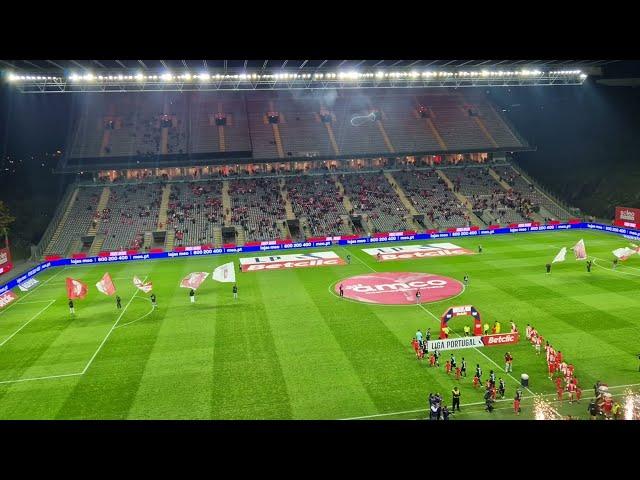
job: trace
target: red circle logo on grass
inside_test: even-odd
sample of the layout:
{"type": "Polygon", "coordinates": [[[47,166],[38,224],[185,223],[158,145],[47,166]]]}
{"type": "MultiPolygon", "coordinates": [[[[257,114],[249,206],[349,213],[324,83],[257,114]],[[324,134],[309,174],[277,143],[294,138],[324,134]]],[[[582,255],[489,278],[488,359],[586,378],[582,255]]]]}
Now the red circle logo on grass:
{"type": "Polygon", "coordinates": [[[420,290],[420,303],[436,302],[459,294],[463,288],[462,284],[454,279],[438,275],[425,273],[399,272],[385,272],[360,275],[343,280],[335,285],[335,291],[339,296],[340,284],[344,291],[344,297],[367,303],[393,305],[405,305],[416,304],[416,292],[420,290]]]}

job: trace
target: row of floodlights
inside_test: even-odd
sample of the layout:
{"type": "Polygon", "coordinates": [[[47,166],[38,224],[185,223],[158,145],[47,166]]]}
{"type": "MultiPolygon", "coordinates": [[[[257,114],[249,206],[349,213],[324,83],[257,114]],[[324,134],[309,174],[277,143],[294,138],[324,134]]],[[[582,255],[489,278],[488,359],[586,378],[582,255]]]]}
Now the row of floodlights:
{"type": "MultiPolygon", "coordinates": [[[[265,74],[250,73],[240,74],[212,74],[205,72],[197,74],[188,73],[176,75],[168,72],[158,75],[146,75],[139,73],[132,75],[95,75],[90,73],[82,75],[74,74],[69,75],[68,80],[73,82],[138,81],[155,81],[174,82],[197,81],[226,80],[252,81],[305,80],[337,80],[398,79],[440,78],[479,78],[513,77],[517,78],[528,77],[539,77],[545,74],[540,70],[494,71],[484,70],[480,71],[463,71],[453,72],[441,71],[409,72],[405,71],[366,73],[352,71],[335,73],[287,73],[265,74]]],[[[62,77],[56,76],[17,75],[10,72],[8,81],[63,81],[62,77]]],[[[564,70],[560,71],[550,71],[547,75],[575,76],[587,77],[579,70],[564,70]]]]}

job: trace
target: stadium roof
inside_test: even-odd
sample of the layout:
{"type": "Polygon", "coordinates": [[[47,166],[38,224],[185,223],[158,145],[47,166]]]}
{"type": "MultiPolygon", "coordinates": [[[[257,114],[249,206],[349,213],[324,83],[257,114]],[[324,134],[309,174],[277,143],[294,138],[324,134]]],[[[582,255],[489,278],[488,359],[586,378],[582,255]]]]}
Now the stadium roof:
{"type": "Polygon", "coordinates": [[[203,69],[220,71],[302,69],[327,69],[378,68],[422,68],[426,67],[437,68],[481,68],[490,69],[495,68],[508,69],[512,67],[548,67],[558,69],[568,69],[594,67],[616,62],[616,60],[475,60],[464,59],[442,60],[293,60],[126,60],[0,60],[3,69],[11,69],[17,73],[44,72],[61,75],[71,71],[101,71],[133,70],[154,71],[177,70],[199,70],[203,69]]]}
{"type": "Polygon", "coordinates": [[[20,91],[28,93],[162,91],[280,89],[315,88],[377,88],[495,86],[550,85],[581,85],[587,75],[601,75],[600,67],[616,60],[440,60],[0,60],[4,78],[17,85],[20,91]]]}

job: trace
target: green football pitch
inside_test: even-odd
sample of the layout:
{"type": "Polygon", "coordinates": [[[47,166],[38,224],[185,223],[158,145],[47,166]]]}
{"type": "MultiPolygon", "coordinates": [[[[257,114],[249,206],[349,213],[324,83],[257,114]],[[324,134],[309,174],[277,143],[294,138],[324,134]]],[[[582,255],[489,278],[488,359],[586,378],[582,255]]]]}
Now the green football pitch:
{"type": "MultiPolygon", "coordinates": [[[[188,291],[178,284],[188,272],[207,271],[230,260],[268,253],[176,259],[51,269],[38,277],[40,285],[25,294],[16,289],[19,300],[0,310],[0,419],[425,419],[428,393],[441,393],[449,406],[453,386],[460,385],[462,410],[451,419],[533,419],[533,396],[546,395],[560,414],[588,418],[587,405],[597,379],[607,383],[616,400],[628,389],[640,390],[638,363],[640,328],[640,257],[632,258],[612,270],[612,250],[630,243],[620,236],[583,230],[440,240],[476,251],[481,242],[482,254],[379,262],[357,247],[330,247],[316,251],[333,251],[344,258],[350,252],[353,261],[348,265],[237,273],[239,298],[234,301],[230,285],[207,279],[198,291],[195,305],[189,302],[188,291]],[[440,315],[452,305],[474,305],[491,325],[498,319],[506,331],[512,319],[522,334],[529,322],[574,366],[584,393],[581,403],[555,402],[555,387],[547,377],[544,350],[539,357],[524,338],[519,344],[455,351],[458,361],[464,356],[471,372],[480,363],[486,377],[492,368],[506,383],[506,397],[491,414],[484,411],[482,392],[473,388],[470,376],[459,381],[443,371],[416,359],[410,343],[417,329],[438,331],[440,315]],[[372,305],[339,298],[331,289],[340,279],[371,272],[426,272],[460,279],[469,274],[469,286],[456,298],[415,306],[372,305]],[[589,257],[596,260],[590,274],[569,250],[565,263],[556,263],[548,276],[544,267],[562,247],[573,245],[583,237],[589,257]],[[90,284],[87,299],[76,301],[76,315],[72,318],[67,307],[65,280],[69,276],[90,284]],[[117,310],[114,299],[98,292],[94,285],[108,270],[122,299],[122,310],[117,310]],[[530,376],[529,390],[524,390],[521,416],[514,416],[511,402],[522,372],[530,376]],[[152,281],[159,305],[153,312],[148,296],[132,286],[133,275],[152,281]],[[514,355],[513,374],[504,373],[503,357],[507,349],[514,355]]],[[[457,317],[450,322],[454,334],[460,334],[469,317],[457,317]]]]}

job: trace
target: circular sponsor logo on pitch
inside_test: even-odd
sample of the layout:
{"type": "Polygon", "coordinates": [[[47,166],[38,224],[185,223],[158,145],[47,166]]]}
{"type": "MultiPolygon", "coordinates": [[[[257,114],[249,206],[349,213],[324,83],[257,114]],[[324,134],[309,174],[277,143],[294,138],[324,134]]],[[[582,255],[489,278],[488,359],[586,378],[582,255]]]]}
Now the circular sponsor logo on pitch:
{"type": "Polygon", "coordinates": [[[341,284],[344,292],[344,297],[367,303],[393,305],[408,305],[417,303],[416,292],[420,291],[419,303],[426,303],[439,301],[459,294],[463,288],[462,284],[454,279],[438,275],[425,273],[399,272],[385,272],[360,275],[343,280],[335,285],[335,292],[339,294],[341,284]]]}

